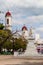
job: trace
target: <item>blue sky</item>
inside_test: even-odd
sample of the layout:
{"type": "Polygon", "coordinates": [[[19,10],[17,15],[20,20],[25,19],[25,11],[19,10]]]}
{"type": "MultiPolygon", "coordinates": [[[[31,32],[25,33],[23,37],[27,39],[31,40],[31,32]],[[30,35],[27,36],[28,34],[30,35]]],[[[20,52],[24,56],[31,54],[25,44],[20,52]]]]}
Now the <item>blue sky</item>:
{"type": "Polygon", "coordinates": [[[0,0],[0,11],[3,11],[4,13],[0,13],[0,21],[1,23],[5,23],[5,14],[8,10],[11,12],[12,16],[12,29],[14,30],[19,29],[17,30],[21,30],[21,29],[24,24],[28,27],[29,30],[30,26],[32,26],[34,28],[36,33],[39,33],[41,38],[43,38],[43,0],[0,0]],[[2,22],[2,20],[3,20],[3,21],[2,22]]]}

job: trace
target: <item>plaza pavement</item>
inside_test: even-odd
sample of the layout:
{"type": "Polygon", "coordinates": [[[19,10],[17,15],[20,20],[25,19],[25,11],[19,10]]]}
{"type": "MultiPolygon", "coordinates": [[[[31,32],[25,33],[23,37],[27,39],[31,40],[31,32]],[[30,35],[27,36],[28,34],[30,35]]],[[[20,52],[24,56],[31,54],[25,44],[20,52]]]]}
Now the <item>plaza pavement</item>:
{"type": "Polygon", "coordinates": [[[25,58],[21,57],[22,58],[18,57],[14,57],[13,55],[0,55],[0,65],[43,65],[43,58],[40,57],[37,59],[38,58],[34,59],[36,58],[31,58],[23,57],[25,58]]]}

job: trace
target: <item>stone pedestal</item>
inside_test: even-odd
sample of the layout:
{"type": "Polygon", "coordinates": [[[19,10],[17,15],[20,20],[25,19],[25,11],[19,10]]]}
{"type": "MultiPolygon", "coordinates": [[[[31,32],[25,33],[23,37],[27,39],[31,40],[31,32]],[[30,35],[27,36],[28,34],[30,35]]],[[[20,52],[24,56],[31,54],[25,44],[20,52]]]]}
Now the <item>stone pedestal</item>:
{"type": "Polygon", "coordinates": [[[34,39],[29,39],[28,42],[27,47],[24,54],[26,56],[38,56],[39,55],[37,51],[36,47],[34,43],[34,39]]]}

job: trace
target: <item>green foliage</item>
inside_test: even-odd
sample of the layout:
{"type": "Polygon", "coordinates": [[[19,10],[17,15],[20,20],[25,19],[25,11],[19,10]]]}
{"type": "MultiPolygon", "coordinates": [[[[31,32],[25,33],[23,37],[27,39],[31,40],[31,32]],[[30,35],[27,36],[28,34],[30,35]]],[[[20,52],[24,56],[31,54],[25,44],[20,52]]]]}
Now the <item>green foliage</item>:
{"type": "Polygon", "coordinates": [[[4,43],[3,48],[9,49],[7,50],[12,49],[12,42],[9,40],[8,40],[4,43]]]}
{"type": "Polygon", "coordinates": [[[3,23],[0,23],[0,29],[1,31],[4,27],[3,23]]]}
{"type": "Polygon", "coordinates": [[[6,43],[7,40],[7,36],[8,38],[11,33],[8,31],[4,30],[0,30],[0,42],[1,44],[4,43],[4,39],[6,43]]]}
{"type": "Polygon", "coordinates": [[[15,39],[14,48],[16,50],[23,48],[21,49],[25,50],[26,49],[27,41],[22,39],[23,38],[18,38],[20,39],[15,39]]]}
{"type": "Polygon", "coordinates": [[[1,50],[3,47],[8,48],[6,47],[10,48],[12,48],[8,46],[11,46],[11,41],[10,43],[9,36],[11,39],[10,35],[13,34],[8,30],[0,30],[0,53],[1,51],[1,50]]]}
{"type": "Polygon", "coordinates": [[[22,48],[24,51],[26,49],[27,41],[27,40],[21,38],[17,39],[15,39],[11,36],[13,35],[11,31],[9,30],[0,30],[0,53],[3,47],[4,48],[5,48],[9,50],[10,49],[17,50],[22,48]]]}

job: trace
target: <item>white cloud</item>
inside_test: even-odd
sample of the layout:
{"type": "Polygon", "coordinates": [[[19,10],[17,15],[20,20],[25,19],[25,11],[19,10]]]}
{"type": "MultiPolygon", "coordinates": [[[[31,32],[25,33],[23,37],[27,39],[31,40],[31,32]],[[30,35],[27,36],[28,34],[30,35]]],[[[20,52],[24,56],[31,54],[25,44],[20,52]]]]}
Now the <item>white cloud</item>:
{"type": "Polygon", "coordinates": [[[38,28],[35,30],[38,31],[43,32],[43,26],[38,28]]]}
{"type": "Polygon", "coordinates": [[[43,37],[43,26],[41,26],[37,28],[36,27],[35,32],[39,34],[42,39],[43,37]]]}
{"type": "Polygon", "coordinates": [[[2,6],[4,4],[8,7],[12,7],[14,5],[21,7],[19,6],[24,7],[33,7],[31,6],[36,7],[43,7],[43,0],[0,0],[0,2],[3,2],[2,6]]]}
{"type": "Polygon", "coordinates": [[[23,6],[27,7],[32,6],[39,7],[43,7],[43,0],[5,0],[10,4],[14,4],[18,6],[23,6]]]}
{"type": "Polygon", "coordinates": [[[43,22],[43,15],[40,15],[36,16],[30,16],[26,19],[30,19],[28,20],[32,23],[35,22],[39,22],[39,24],[42,20],[43,22]]]}
{"type": "MultiPolygon", "coordinates": [[[[29,24],[39,23],[39,25],[42,21],[43,23],[43,15],[35,16],[31,16],[24,18],[22,18],[20,17],[24,15],[21,14],[17,14],[19,15],[14,15],[13,17],[13,21],[15,21],[15,23],[21,24],[19,23],[24,24],[29,24]],[[19,19],[16,19],[17,18],[19,19]]],[[[35,25],[36,25],[37,24],[35,24],[35,25]]]]}

